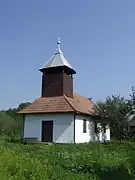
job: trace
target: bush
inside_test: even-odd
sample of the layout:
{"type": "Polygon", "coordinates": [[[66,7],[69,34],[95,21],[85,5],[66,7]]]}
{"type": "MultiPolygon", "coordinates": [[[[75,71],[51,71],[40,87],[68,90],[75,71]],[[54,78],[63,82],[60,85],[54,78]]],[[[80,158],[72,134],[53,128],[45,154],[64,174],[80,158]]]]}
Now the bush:
{"type": "Polygon", "coordinates": [[[7,114],[7,113],[3,111],[4,112],[0,112],[0,135],[4,135],[10,140],[11,140],[19,136],[21,125],[21,119],[17,118],[19,119],[16,118],[16,119],[8,115],[7,114]]]}

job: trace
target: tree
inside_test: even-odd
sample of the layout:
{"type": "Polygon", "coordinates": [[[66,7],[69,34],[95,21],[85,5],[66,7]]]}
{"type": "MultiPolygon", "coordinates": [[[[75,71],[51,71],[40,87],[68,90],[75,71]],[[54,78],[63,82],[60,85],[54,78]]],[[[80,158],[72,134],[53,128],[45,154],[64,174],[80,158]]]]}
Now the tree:
{"type": "Polygon", "coordinates": [[[111,133],[111,135],[117,138],[121,138],[123,134],[123,132],[127,132],[128,130],[128,123],[129,123],[128,119],[128,115],[130,110],[130,105],[129,107],[128,101],[127,101],[122,97],[114,95],[110,96],[112,97],[107,97],[105,101],[104,102],[100,101],[98,101],[94,108],[94,113],[93,115],[94,119],[98,119],[96,120],[101,123],[105,129],[105,125],[108,124],[110,125],[111,133]]]}
{"type": "Polygon", "coordinates": [[[30,104],[29,102],[25,102],[27,103],[23,103],[19,104],[18,108],[14,108],[14,109],[11,108],[7,110],[0,111],[0,135],[5,135],[9,137],[11,138],[9,139],[13,139],[13,138],[18,136],[19,138],[20,134],[20,133],[22,126],[23,117],[21,115],[17,114],[18,111],[24,108],[30,104]]]}
{"type": "Polygon", "coordinates": [[[0,114],[0,134],[5,135],[7,135],[9,137],[13,137],[18,135],[19,133],[19,129],[18,124],[19,126],[19,121],[17,121],[6,113],[6,111],[1,111],[0,114]]]}
{"type": "Polygon", "coordinates": [[[32,103],[28,102],[26,102],[24,103],[19,104],[18,109],[17,107],[17,111],[19,111],[23,109],[32,103]]]}
{"type": "Polygon", "coordinates": [[[128,95],[130,95],[130,99],[129,99],[128,103],[130,107],[130,113],[129,111],[130,119],[131,121],[135,120],[135,86],[133,86],[131,90],[131,94],[128,95]]]}

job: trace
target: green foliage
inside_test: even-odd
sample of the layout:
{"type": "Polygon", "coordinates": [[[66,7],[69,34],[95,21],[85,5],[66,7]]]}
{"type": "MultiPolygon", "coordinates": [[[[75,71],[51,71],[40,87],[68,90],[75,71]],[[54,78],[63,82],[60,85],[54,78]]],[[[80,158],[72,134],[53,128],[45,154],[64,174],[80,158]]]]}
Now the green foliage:
{"type": "Polygon", "coordinates": [[[57,179],[61,180],[65,179],[66,180],[90,179],[91,180],[120,180],[118,179],[130,180],[135,178],[134,169],[135,171],[135,165],[134,161],[135,155],[135,143],[123,142],[125,143],[116,143],[101,144],[93,143],[89,144],[67,145],[28,145],[8,143],[0,143],[0,179],[27,180],[57,179]]]}
{"type": "Polygon", "coordinates": [[[27,103],[22,103],[17,107],[19,108],[9,109],[4,111],[0,111],[0,135],[6,136],[9,140],[13,140],[20,136],[22,120],[23,120],[22,116],[17,114],[17,112],[23,108],[24,108],[30,104],[29,102],[25,102],[27,103]]]}
{"type": "Polygon", "coordinates": [[[14,119],[11,118],[13,117],[8,116],[5,112],[1,112],[0,115],[0,124],[1,122],[0,129],[0,133],[3,134],[4,134],[8,136],[12,136],[16,134],[17,132],[16,133],[17,128],[16,130],[16,124],[14,119]]]}
{"type": "Polygon", "coordinates": [[[19,104],[18,108],[16,109],[19,111],[23,109],[32,103],[29,102],[27,102],[19,104]]]}
{"type": "Polygon", "coordinates": [[[117,138],[121,138],[123,136],[123,132],[127,132],[128,130],[129,124],[128,117],[130,110],[131,107],[129,105],[128,101],[127,101],[122,97],[114,95],[110,96],[112,97],[107,97],[105,101],[104,102],[98,101],[96,105],[95,106],[94,116],[95,120],[97,117],[98,121],[104,125],[105,124],[109,124],[111,129],[111,134],[117,138]]]}
{"type": "Polygon", "coordinates": [[[133,86],[132,89],[130,96],[130,101],[129,99],[128,104],[130,108],[130,112],[129,113],[131,122],[133,120],[135,120],[135,86],[133,86]]]}

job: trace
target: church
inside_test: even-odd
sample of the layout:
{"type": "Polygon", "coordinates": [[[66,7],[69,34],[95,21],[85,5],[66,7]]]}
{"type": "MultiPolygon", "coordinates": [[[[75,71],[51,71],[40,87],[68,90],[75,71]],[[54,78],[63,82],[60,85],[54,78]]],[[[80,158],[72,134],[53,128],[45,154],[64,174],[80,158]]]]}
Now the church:
{"type": "Polygon", "coordinates": [[[110,130],[108,125],[105,132],[102,131],[97,134],[95,131],[95,124],[91,117],[93,109],[94,104],[89,99],[82,96],[78,94],[74,93],[73,86],[74,74],[75,76],[76,72],[69,63],[61,50],[60,45],[60,39],[57,42],[57,48],[52,58],[40,69],[39,69],[42,74],[41,96],[33,102],[28,106],[20,111],[18,113],[23,115],[24,119],[23,120],[23,135],[22,133],[23,140],[33,139],[39,142],[50,143],[84,143],[92,141],[103,141],[104,137],[109,141],[110,139],[110,130]]]}

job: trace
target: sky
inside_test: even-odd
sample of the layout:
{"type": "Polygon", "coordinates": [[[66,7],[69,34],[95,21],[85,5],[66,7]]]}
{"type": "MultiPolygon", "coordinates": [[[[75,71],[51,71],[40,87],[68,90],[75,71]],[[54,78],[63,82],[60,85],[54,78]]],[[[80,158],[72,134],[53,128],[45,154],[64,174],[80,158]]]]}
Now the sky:
{"type": "Polygon", "coordinates": [[[114,0],[110,1],[106,0],[73,0],[56,0],[58,1],[48,0],[25,0],[21,1],[15,0],[1,0],[0,3],[0,109],[5,109],[17,107],[21,102],[32,101],[41,96],[41,74],[38,69],[43,66],[48,59],[52,56],[56,48],[57,37],[61,37],[61,48],[70,64],[72,65],[77,72],[74,78],[74,91],[86,97],[92,97],[93,101],[103,100],[112,94],[119,94],[127,98],[131,90],[131,88],[135,83],[135,0],[114,0]]]}

